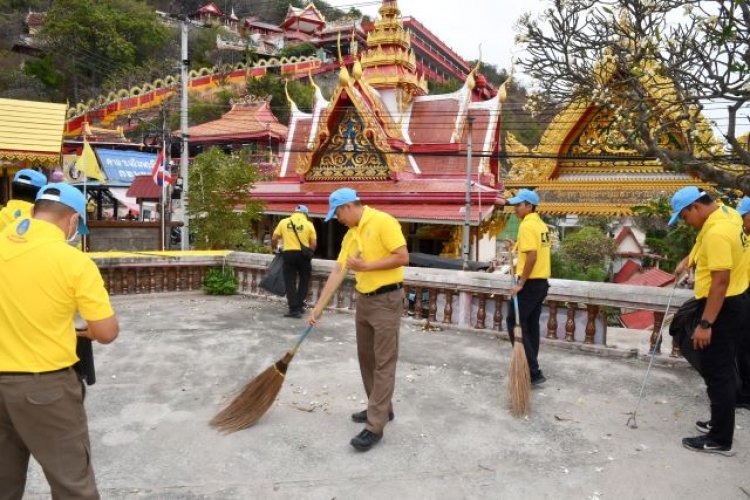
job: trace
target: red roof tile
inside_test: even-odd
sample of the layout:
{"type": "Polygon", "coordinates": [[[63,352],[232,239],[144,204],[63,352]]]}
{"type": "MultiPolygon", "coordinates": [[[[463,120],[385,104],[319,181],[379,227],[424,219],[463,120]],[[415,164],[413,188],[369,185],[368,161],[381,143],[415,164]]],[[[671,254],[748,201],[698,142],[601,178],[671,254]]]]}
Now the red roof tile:
{"type": "Polygon", "coordinates": [[[671,274],[656,268],[650,268],[642,273],[634,275],[623,284],[659,287],[663,287],[673,282],[675,277],[671,274]]]}
{"type": "Polygon", "coordinates": [[[630,279],[633,275],[640,271],[641,265],[636,262],[632,260],[628,259],[624,264],[620,270],[615,274],[613,279],[614,283],[623,283],[630,279]]]}
{"type": "Polygon", "coordinates": [[[636,311],[629,313],[623,314],[619,317],[626,328],[635,329],[648,329],[652,327],[654,323],[654,314],[650,311],[636,311]]]}
{"type": "Polygon", "coordinates": [[[137,198],[152,200],[161,198],[162,188],[155,183],[154,182],[152,177],[148,175],[140,175],[135,177],[131,185],[127,191],[125,196],[129,197],[139,199],[137,198]]]}
{"type": "Polygon", "coordinates": [[[190,142],[205,142],[226,139],[247,139],[272,137],[281,140],[285,140],[288,132],[287,127],[280,123],[270,109],[268,100],[259,102],[245,103],[237,103],[233,105],[231,110],[223,115],[220,119],[194,126],[188,129],[190,142]]]}

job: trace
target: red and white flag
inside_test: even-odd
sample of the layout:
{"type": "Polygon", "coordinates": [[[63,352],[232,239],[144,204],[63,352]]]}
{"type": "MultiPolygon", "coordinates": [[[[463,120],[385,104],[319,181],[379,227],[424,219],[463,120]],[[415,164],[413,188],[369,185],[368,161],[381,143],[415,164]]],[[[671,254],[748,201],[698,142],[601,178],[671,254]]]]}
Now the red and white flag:
{"type": "Polygon", "coordinates": [[[160,186],[163,186],[164,182],[171,184],[175,183],[173,179],[167,172],[164,165],[164,148],[159,153],[157,157],[156,161],[152,169],[152,176],[154,183],[160,186]]]}

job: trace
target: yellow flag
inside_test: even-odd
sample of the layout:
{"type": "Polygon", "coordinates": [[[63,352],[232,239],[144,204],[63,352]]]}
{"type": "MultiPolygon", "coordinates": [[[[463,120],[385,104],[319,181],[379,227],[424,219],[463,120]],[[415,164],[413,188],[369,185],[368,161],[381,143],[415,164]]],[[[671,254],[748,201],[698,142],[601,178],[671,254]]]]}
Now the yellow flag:
{"type": "Polygon", "coordinates": [[[88,142],[84,138],[84,147],[81,156],[77,159],[75,168],[79,171],[83,173],[86,177],[96,179],[102,182],[106,181],[103,173],[99,165],[95,154],[88,142]]]}

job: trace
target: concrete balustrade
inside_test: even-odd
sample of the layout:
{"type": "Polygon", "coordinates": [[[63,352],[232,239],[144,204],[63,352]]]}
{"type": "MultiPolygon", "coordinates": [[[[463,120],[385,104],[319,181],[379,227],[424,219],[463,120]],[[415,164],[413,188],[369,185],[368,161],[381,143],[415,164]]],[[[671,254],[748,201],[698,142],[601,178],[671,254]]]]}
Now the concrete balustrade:
{"type": "MultiPolygon", "coordinates": [[[[672,289],[552,279],[547,301],[542,314],[542,340],[559,346],[601,352],[607,342],[607,328],[606,307],[654,311],[655,323],[650,343],[653,349],[672,289]]],[[[511,284],[508,276],[482,272],[469,272],[409,267],[405,272],[405,300],[404,315],[447,327],[506,332],[505,320],[511,284]]],[[[190,255],[162,256],[157,254],[135,253],[113,257],[99,256],[93,258],[100,268],[110,295],[201,290],[206,270],[218,266],[231,266],[236,273],[238,293],[256,296],[269,296],[258,286],[273,256],[239,252],[230,252],[225,255],[190,255]]],[[[315,259],[313,263],[313,275],[307,303],[316,302],[334,262],[315,259]]],[[[356,295],[351,277],[338,290],[327,306],[337,310],[353,310],[356,306],[356,295]]],[[[676,289],[672,302],[671,312],[692,295],[690,290],[676,289]]],[[[680,354],[673,348],[670,356],[675,357],[680,354]]],[[[624,353],[635,357],[638,352],[624,353]]]]}

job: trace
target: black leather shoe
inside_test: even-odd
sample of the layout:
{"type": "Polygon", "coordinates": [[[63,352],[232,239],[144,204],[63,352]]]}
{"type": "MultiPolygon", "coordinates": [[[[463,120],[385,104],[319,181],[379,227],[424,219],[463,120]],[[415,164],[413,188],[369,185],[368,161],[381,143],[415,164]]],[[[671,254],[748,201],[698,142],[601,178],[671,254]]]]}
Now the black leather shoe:
{"type": "Polygon", "coordinates": [[[538,376],[531,379],[531,385],[533,386],[537,386],[542,384],[546,382],[546,378],[541,372],[538,376]]]}
{"type": "MultiPolygon", "coordinates": [[[[367,409],[362,411],[351,414],[351,419],[357,423],[367,423],[367,409]]],[[[396,417],[392,411],[389,411],[389,421],[391,421],[396,417]]]]}
{"type": "Polygon", "coordinates": [[[294,310],[296,311],[291,311],[284,314],[284,317],[293,318],[301,318],[302,316],[302,312],[300,311],[298,311],[294,310]]]}
{"type": "Polygon", "coordinates": [[[383,435],[377,435],[366,429],[362,430],[358,435],[351,439],[350,443],[353,447],[359,451],[367,451],[380,441],[383,435]]]}

